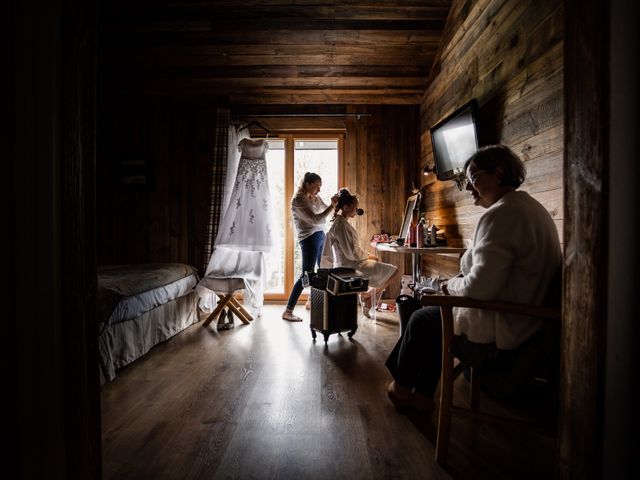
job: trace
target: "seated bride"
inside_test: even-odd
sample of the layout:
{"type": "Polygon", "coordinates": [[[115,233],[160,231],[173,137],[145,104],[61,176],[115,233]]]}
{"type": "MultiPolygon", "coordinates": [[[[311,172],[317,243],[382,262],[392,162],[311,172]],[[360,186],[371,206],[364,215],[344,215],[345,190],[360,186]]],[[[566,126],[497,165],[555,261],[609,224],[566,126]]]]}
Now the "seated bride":
{"type": "Polygon", "coordinates": [[[363,313],[369,319],[372,305],[372,288],[382,291],[393,281],[398,281],[401,274],[396,266],[378,261],[377,257],[370,254],[362,248],[358,232],[348,221],[358,213],[359,200],[357,196],[350,193],[348,189],[344,188],[340,190],[331,226],[325,238],[320,267],[325,268],[333,268],[342,267],[353,268],[361,272],[369,281],[370,291],[361,294],[363,313]]]}

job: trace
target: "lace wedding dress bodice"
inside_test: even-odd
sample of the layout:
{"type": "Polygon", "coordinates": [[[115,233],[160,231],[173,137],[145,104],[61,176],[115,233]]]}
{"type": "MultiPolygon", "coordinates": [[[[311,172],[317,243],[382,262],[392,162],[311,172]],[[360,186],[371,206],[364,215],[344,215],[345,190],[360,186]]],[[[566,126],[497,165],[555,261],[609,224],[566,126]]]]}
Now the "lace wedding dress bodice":
{"type": "Polygon", "coordinates": [[[270,196],[265,156],[268,149],[268,144],[266,140],[245,138],[240,141],[238,146],[241,156],[238,166],[237,176],[232,191],[229,205],[218,228],[218,235],[215,243],[216,247],[230,247],[242,250],[259,251],[270,251],[273,246],[272,230],[270,210],[270,196]]]}

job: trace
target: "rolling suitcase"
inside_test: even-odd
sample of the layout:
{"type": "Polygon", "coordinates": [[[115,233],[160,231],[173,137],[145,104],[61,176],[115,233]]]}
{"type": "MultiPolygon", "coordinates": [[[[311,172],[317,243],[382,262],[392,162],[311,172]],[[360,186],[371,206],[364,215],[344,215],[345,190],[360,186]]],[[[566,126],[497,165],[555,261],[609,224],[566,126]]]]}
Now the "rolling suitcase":
{"type": "Polygon", "coordinates": [[[318,332],[322,333],[326,345],[330,334],[344,331],[348,331],[348,337],[352,338],[357,329],[357,293],[351,292],[339,294],[333,294],[325,289],[311,287],[311,304],[310,327],[312,336],[315,341],[318,332]]]}

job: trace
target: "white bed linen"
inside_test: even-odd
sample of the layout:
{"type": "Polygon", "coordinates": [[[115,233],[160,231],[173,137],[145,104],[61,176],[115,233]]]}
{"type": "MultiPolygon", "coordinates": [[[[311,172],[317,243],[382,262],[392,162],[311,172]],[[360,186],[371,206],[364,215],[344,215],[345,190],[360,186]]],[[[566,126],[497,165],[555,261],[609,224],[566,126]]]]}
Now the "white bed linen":
{"type": "Polygon", "coordinates": [[[133,319],[159,306],[172,301],[189,293],[196,285],[198,281],[196,274],[191,275],[171,283],[133,296],[126,297],[120,300],[107,322],[107,325],[133,319]]]}

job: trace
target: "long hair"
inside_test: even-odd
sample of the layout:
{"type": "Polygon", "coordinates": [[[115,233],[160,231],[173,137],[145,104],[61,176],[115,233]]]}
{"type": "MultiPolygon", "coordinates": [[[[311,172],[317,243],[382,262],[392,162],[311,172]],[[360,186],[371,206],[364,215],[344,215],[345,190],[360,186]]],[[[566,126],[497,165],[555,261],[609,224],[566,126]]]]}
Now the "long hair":
{"type": "Polygon", "coordinates": [[[296,195],[298,195],[306,192],[306,186],[318,181],[322,181],[321,177],[317,174],[312,172],[305,172],[305,173],[301,181],[297,190],[296,195]]]}
{"type": "Polygon", "coordinates": [[[354,204],[358,200],[358,196],[351,194],[347,188],[343,188],[339,190],[338,197],[338,202],[334,209],[334,214],[331,220],[334,221],[338,213],[345,206],[349,206],[354,204]]]}

